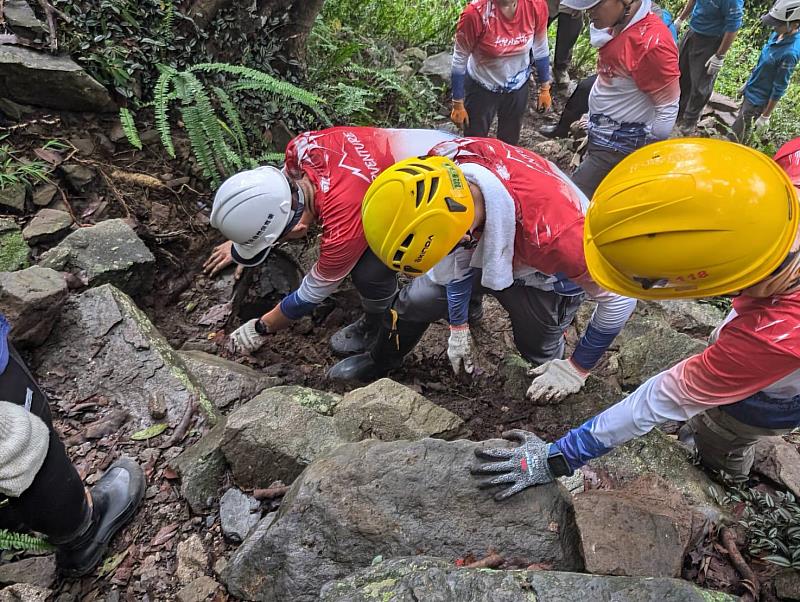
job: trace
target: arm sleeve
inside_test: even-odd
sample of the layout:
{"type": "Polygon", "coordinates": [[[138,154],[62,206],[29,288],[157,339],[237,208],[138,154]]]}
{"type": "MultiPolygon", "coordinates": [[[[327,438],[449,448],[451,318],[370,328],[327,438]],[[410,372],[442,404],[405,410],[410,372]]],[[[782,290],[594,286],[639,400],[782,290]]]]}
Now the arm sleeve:
{"type": "Polygon", "coordinates": [[[450,326],[459,326],[468,322],[469,302],[472,294],[474,277],[476,272],[475,270],[470,270],[468,276],[464,279],[452,282],[445,285],[447,297],[449,322],[450,326]]]}
{"type": "Polygon", "coordinates": [[[596,291],[586,291],[598,304],[591,318],[586,330],[575,349],[571,358],[575,364],[586,370],[591,370],[624,326],[636,307],[636,300],[600,290],[596,291]]]}
{"type": "Polygon", "coordinates": [[[655,140],[663,140],[668,138],[673,129],[676,122],[679,109],[679,99],[675,99],[672,103],[664,105],[659,105],[655,107],[655,116],[651,128],[651,134],[655,140]]]}
{"type": "Polygon", "coordinates": [[[780,342],[755,335],[753,324],[741,319],[734,319],[721,330],[717,341],[704,351],[651,378],[626,398],[562,437],[556,443],[573,469],[629,440],[647,433],[655,426],[669,420],[685,421],[710,407],[734,403],[758,392],[800,368],[800,358],[780,347],[780,342]]]}
{"type": "Polygon", "coordinates": [[[304,300],[301,296],[299,290],[291,293],[280,302],[280,310],[285,316],[291,320],[297,320],[313,312],[318,304],[304,300]]]}
{"type": "Polygon", "coordinates": [[[479,12],[468,4],[461,14],[456,29],[455,41],[453,54],[451,75],[452,93],[454,99],[461,100],[465,97],[464,85],[468,60],[480,36],[482,30],[479,12]]]}
{"type": "Polygon", "coordinates": [[[797,62],[797,56],[790,56],[783,59],[776,68],[774,81],[770,95],[770,100],[779,100],[785,93],[797,62]]]}
{"type": "Polygon", "coordinates": [[[41,419],[21,406],[7,401],[0,401],[0,494],[12,497],[18,497],[30,486],[45,460],[49,445],[49,429],[41,419]]]}
{"type": "Polygon", "coordinates": [[[743,22],[743,0],[728,0],[725,7],[725,32],[735,32],[739,30],[743,22]]]}
{"type": "Polygon", "coordinates": [[[551,68],[549,54],[549,50],[546,25],[534,34],[534,40],[531,52],[536,73],[536,81],[539,83],[545,83],[551,80],[551,68]]]}

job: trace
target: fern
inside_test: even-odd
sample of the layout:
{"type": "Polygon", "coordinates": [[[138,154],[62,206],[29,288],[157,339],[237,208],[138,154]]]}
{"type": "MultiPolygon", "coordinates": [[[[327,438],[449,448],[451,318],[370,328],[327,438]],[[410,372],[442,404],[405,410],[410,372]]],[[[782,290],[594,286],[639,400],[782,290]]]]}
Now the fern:
{"type": "Polygon", "coordinates": [[[175,153],[168,116],[168,110],[169,102],[174,99],[170,94],[170,86],[178,72],[174,68],[162,65],[159,78],[154,91],[155,120],[156,128],[160,135],[162,143],[170,157],[175,158],[175,153]]]}
{"type": "Polygon", "coordinates": [[[13,550],[42,552],[54,550],[52,545],[42,539],[25,534],[9,531],[4,529],[0,529],[0,550],[13,550]]]}
{"type": "Polygon", "coordinates": [[[123,131],[129,143],[137,149],[142,150],[143,146],[136,127],[134,117],[130,110],[124,107],[121,107],[119,115],[123,131]]]}

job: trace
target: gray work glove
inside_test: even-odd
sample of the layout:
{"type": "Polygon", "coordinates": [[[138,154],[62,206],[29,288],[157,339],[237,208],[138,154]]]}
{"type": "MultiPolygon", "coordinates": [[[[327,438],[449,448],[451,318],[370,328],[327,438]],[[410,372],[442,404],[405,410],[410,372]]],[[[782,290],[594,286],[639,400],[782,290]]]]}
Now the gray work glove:
{"type": "Polygon", "coordinates": [[[260,334],[256,330],[256,323],[259,319],[252,319],[239,327],[229,335],[228,349],[233,353],[244,354],[251,354],[260,348],[266,341],[268,337],[260,334]]]}
{"type": "Polygon", "coordinates": [[[462,366],[466,374],[472,374],[474,370],[474,363],[470,339],[470,330],[468,324],[461,326],[451,326],[447,352],[448,358],[455,374],[459,374],[462,366]]]}
{"type": "Polygon", "coordinates": [[[549,445],[534,434],[523,430],[515,429],[503,433],[503,438],[521,443],[517,448],[506,448],[475,449],[475,455],[482,463],[471,468],[472,475],[495,475],[490,479],[485,479],[477,486],[482,489],[509,484],[494,495],[495,501],[501,501],[531,486],[549,483],[555,480],[547,463],[549,445]]]}

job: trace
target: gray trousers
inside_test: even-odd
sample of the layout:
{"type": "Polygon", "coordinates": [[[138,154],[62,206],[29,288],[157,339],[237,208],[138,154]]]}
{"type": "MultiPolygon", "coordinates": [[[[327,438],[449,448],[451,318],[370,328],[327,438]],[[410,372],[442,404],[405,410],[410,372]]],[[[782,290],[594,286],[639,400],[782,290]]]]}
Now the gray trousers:
{"type": "Polygon", "coordinates": [[[730,140],[744,144],[752,128],[754,122],[761,114],[765,105],[755,105],[743,98],[739,111],[732,127],[732,132],[729,136],[730,140]]]}
{"type": "Polygon", "coordinates": [[[711,469],[722,470],[733,476],[748,476],[754,462],[754,445],[760,437],[780,435],[790,432],[792,428],[780,429],[770,429],[744,424],[718,408],[713,408],[691,418],[688,423],[692,431],[699,456],[703,464],[711,469]]]}
{"type": "MultiPolygon", "coordinates": [[[[472,295],[488,294],[495,297],[508,313],[511,321],[515,345],[522,356],[532,363],[540,364],[552,359],[563,358],[565,342],[564,334],[583,300],[583,295],[565,296],[528,286],[515,284],[501,291],[490,290],[477,286],[472,295]]],[[[448,307],[445,287],[435,283],[426,276],[420,276],[400,291],[394,307],[401,319],[412,322],[430,323],[448,317],[448,307]]],[[[476,282],[480,282],[480,276],[476,275],[476,282]]]]}
{"type": "Polygon", "coordinates": [[[686,124],[696,124],[713,91],[716,75],[708,75],[705,64],[718,48],[722,38],[714,36],[704,36],[689,29],[681,40],[679,52],[680,84],[679,118],[686,124]]]}
{"type": "Polygon", "coordinates": [[[625,153],[610,150],[596,146],[590,143],[582,161],[571,177],[574,184],[591,200],[596,189],[605,176],[620,162],[627,156],[625,153]]]}

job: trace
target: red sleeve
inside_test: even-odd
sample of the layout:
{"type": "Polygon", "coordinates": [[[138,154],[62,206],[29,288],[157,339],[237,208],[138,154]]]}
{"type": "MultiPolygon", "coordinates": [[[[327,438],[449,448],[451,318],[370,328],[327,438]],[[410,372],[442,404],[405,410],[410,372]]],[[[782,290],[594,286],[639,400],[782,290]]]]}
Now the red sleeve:
{"type": "MultiPolygon", "coordinates": [[[[659,96],[663,90],[669,90],[670,96],[674,93],[673,89],[677,83],[680,77],[677,48],[669,31],[659,19],[659,23],[650,28],[643,46],[646,49],[632,71],[632,76],[638,88],[651,96],[659,96]]],[[[664,104],[674,99],[661,99],[655,104],[664,104]]]]}
{"type": "Polygon", "coordinates": [[[539,247],[532,241],[526,240],[526,247],[533,250],[533,256],[528,258],[527,264],[542,272],[554,275],[558,273],[565,275],[573,281],[582,276],[587,272],[583,247],[583,218],[572,224],[549,244],[544,247],[539,247]]]}
{"type": "Polygon", "coordinates": [[[285,153],[285,165],[286,173],[293,178],[298,179],[303,176],[300,168],[297,150],[297,146],[300,136],[299,136],[292,139],[287,146],[285,153]]]}
{"type": "Polygon", "coordinates": [[[461,13],[456,28],[455,45],[468,54],[472,52],[480,37],[483,27],[479,12],[472,4],[468,4],[461,13]]]}
{"type": "Polygon", "coordinates": [[[544,32],[546,34],[548,28],[549,10],[546,0],[533,0],[535,20],[535,29],[534,34],[539,35],[544,32]]]}
{"type": "Polygon", "coordinates": [[[680,380],[685,393],[691,400],[701,404],[722,405],[739,401],[773,384],[800,368],[800,358],[783,344],[782,328],[793,328],[794,323],[784,326],[788,321],[777,320],[772,324],[759,325],[764,316],[756,313],[737,317],[721,329],[717,341],[700,354],[691,357],[684,363],[680,380]]]}

